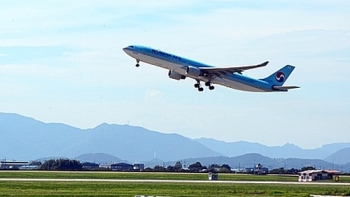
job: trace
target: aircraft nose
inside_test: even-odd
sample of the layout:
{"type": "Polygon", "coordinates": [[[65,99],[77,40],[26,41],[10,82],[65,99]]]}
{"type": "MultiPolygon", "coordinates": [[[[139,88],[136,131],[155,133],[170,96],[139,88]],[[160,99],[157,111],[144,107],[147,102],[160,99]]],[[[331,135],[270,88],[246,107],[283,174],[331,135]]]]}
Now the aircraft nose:
{"type": "Polygon", "coordinates": [[[124,47],[123,50],[126,54],[131,54],[132,52],[129,47],[124,47]]]}
{"type": "Polygon", "coordinates": [[[126,47],[124,47],[123,50],[125,53],[131,52],[135,50],[135,47],[132,45],[126,47]]]}

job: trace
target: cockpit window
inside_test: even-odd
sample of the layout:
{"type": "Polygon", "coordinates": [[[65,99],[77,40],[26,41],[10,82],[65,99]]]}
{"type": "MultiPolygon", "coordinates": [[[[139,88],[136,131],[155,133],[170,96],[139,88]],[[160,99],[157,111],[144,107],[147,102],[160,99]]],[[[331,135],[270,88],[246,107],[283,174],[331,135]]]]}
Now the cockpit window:
{"type": "Polygon", "coordinates": [[[133,48],[135,47],[132,45],[128,47],[133,48]]]}

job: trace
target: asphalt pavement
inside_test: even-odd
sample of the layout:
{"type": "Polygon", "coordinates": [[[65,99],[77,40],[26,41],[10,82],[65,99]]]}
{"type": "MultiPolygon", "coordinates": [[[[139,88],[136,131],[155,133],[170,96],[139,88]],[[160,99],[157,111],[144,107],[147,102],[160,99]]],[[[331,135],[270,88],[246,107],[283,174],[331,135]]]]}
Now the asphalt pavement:
{"type": "Polygon", "coordinates": [[[24,181],[35,182],[130,182],[153,183],[194,183],[227,184],[270,184],[293,185],[337,185],[350,186],[350,183],[328,182],[292,182],[270,181],[230,181],[216,180],[212,181],[206,180],[154,180],[142,179],[138,180],[128,179],[57,179],[35,178],[0,178],[0,181],[19,181],[26,182],[24,181]]]}

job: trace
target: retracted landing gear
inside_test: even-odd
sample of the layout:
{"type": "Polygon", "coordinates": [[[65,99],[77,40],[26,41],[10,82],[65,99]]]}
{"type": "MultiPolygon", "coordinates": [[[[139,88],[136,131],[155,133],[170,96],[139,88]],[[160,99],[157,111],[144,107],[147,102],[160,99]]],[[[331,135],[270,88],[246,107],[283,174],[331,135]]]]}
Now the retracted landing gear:
{"type": "Polygon", "coordinates": [[[136,60],[136,65],[134,66],[139,67],[140,66],[139,62],[141,61],[137,59],[136,60]]]}

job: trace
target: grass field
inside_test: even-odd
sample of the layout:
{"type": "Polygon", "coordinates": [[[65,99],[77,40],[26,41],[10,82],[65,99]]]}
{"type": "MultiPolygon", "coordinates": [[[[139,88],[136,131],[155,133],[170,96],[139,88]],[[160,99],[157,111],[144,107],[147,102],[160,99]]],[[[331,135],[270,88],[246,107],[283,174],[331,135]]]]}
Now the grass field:
{"type": "MultiPolygon", "coordinates": [[[[266,184],[240,184],[218,183],[214,184],[210,183],[156,183],[124,182],[49,182],[41,181],[37,182],[23,181],[0,181],[0,196],[128,196],[143,195],[166,196],[310,196],[310,194],[335,195],[350,195],[350,186],[316,185],[288,185],[266,184]]],[[[73,178],[80,179],[150,179],[173,180],[207,180],[207,174],[166,173],[111,173],[57,172],[17,172],[19,171],[3,172],[0,171],[0,178],[60,178],[69,179],[73,178]]],[[[265,176],[241,175],[229,174],[219,174],[219,180],[252,180],[259,181],[263,180],[272,181],[296,181],[298,177],[282,176],[275,176],[271,175],[265,176]]],[[[347,181],[348,177],[344,178],[340,178],[347,181]]]]}
{"type": "MultiPolygon", "coordinates": [[[[52,178],[75,179],[145,179],[168,180],[208,180],[208,173],[173,173],[151,172],[132,172],[128,173],[124,172],[87,172],[83,171],[75,172],[68,172],[46,171],[0,171],[0,178],[52,178]]],[[[297,176],[272,175],[262,176],[257,176],[242,174],[223,174],[225,173],[219,174],[219,180],[242,181],[297,181],[297,176]]]]}

